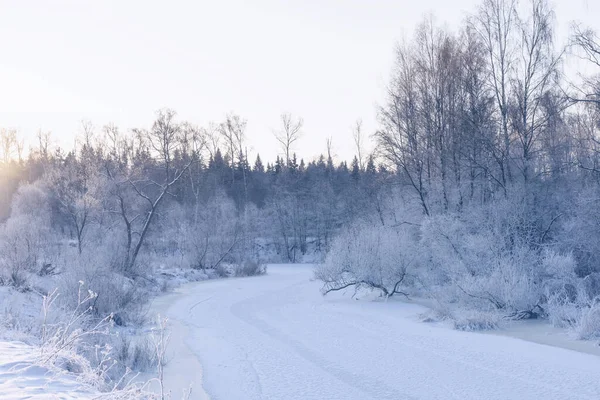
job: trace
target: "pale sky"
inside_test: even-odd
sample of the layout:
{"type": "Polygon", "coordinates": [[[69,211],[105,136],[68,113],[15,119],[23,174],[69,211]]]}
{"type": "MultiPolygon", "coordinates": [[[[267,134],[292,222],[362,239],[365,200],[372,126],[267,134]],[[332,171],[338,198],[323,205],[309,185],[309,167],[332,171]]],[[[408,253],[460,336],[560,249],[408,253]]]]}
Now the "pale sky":
{"type": "MultiPolygon", "coordinates": [[[[22,136],[31,140],[39,128],[51,132],[58,145],[71,148],[82,119],[90,119],[97,128],[112,121],[124,129],[150,126],[156,109],[167,107],[175,109],[181,118],[201,125],[221,121],[228,112],[235,112],[248,120],[247,133],[249,150],[253,155],[258,151],[264,159],[273,160],[278,150],[272,131],[279,127],[279,114],[286,112],[305,118],[304,135],[294,149],[308,160],[325,151],[325,138],[331,135],[338,158],[350,159],[354,153],[350,126],[361,117],[366,134],[376,130],[376,104],[384,100],[384,89],[393,63],[394,43],[411,36],[415,26],[432,11],[440,22],[454,28],[479,4],[480,0],[307,0],[303,1],[265,0],[162,1],[136,0],[12,0],[0,0],[0,127],[17,128],[22,136]]],[[[554,0],[558,25],[557,40],[565,40],[570,22],[576,19],[600,30],[600,0],[554,0]]]]}

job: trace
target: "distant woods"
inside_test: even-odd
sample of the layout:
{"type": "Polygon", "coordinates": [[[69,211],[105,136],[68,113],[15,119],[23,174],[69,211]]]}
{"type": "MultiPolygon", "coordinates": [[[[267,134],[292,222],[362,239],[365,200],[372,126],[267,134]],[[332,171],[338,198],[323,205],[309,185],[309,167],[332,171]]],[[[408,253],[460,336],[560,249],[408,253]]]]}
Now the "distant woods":
{"type": "Polygon", "coordinates": [[[121,271],[133,271],[147,239],[163,241],[175,238],[166,229],[185,230],[186,244],[172,244],[177,248],[185,245],[193,248],[189,266],[213,267],[239,248],[251,252],[268,245],[282,261],[298,261],[310,248],[313,253],[325,250],[338,226],[369,208],[376,213],[378,201],[370,200],[378,195],[384,182],[394,175],[384,167],[376,167],[374,155],[367,156],[361,143],[361,162],[357,158],[349,165],[344,161],[334,161],[331,154],[307,162],[297,157],[293,149],[303,132],[302,118],[282,113],[279,127],[273,131],[273,140],[280,144],[281,154],[273,162],[265,161],[259,155],[249,161],[246,148],[246,121],[238,115],[229,114],[222,123],[202,128],[178,119],[174,110],[165,109],[157,112],[155,121],[147,128],[134,129],[126,133],[113,124],[95,128],[90,122],[82,123],[77,148],[67,151],[49,146],[51,136],[40,134],[38,147],[33,149],[26,159],[14,157],[17,140],[14,131],[2,131],[2,135],[10,135],[3,153],[1,215],[4,221],[14,212],[14,195],[20,185],[35,185],[47,195],[50,229],[72,241],[80,254],[89,246],[96,247],[101,232],[113,232],[119,250],[112,264],[121,271]]]}

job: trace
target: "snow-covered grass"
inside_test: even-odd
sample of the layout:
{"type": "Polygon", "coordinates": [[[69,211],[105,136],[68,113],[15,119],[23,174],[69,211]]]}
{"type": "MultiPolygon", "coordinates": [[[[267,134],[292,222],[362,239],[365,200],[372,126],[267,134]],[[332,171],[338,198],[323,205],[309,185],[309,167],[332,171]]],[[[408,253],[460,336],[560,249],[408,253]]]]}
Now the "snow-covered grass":
{"type": "Polygon", "coordinates": [[[61,373],[44,366],[38,364],[39,349],[21,342],[13,341],[0,341],[0,392],[4,400],[14,400],[29,399],[36,400],[61,399],[76,399],[85,400],[97,398],[101,393],[93,388],[81,382],[76,374],[65,371],[61,373]]]}
{"type": "MultiPolygon", "coordinates": [[[[85,283],[80,281],[76,305],[73,309],[65,308],[65,303],[59,302],[60,294],[56,289],[45,297],[32,290],[20,290],[10,287],[0,287],[0,303],[4,307],[0,312],[0,353],[4,352],[3,346],[10,350],[5,351],[9,361],[17,363],[4,362],[0,366],[0,393],[13,396],[20,399],[35,394],[34,399],[72,398],[117,399],[170,399],[181,398],[158,394],[149,391],[150,386],[160,385],[162,381],[156,371],[160,372],[165,363],[164,350],[167,345],[165,333],[167,327],[163,324],[141,327],[116,327],[111,315],[98,319],[93,312],[97,294],[86,289],[85,283]],[[137,377],[137,371],[149,371],[142,380],[137,377]]],[[[185,283],[199,276],[195,273],[193,277],[181,278],[185,283]]],[[[172,276],[166,275],[164,279],[168,281],[172,276]]]]}
{"type": "Polygon", "coordinates": [[[40,358],[40,348],[18,341],[0,341],[0,392],[2,400],[21,400],[25,399],[36,400],[151,400],[158,400],[159,396],[148,390],[149,383],[135,383],[126,376],[121,385],[115,385],[112,389],[102,392],[90,382],[98,377],[85,375],[82,371],[70,371],[73,364],[65,363],[62,368],[55,364],[49,364],[40,358]]]}

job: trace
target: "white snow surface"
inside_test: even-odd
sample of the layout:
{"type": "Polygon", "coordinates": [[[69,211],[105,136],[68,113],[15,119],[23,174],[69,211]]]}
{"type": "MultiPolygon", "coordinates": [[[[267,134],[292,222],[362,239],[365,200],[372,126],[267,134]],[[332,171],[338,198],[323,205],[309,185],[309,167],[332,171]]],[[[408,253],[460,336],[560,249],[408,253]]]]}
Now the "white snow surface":
{"type": "Polygon", "coordinates": [[[426,310],[423,306],[397,301],[358,301],[351,299],[351,293],[320,296],[320,283],[312,280],[313,267],[304,265],[270,265],[266,276],[209,281],[190,284],[180,288],[175,295],[167,296],[155,303],[155,309],[163,312],[175,324],[171,334],[170,361],[165,370],[166,385],[175,395],[192,383],[192,399],[303,399],[358,399],[546,399],[600,399],[600,357],[504,336],[455,331],[440,325],[419,322],[417,315],[426,310]]]}
{"type": "Polygon", "coordinates": [[[75,375],[51,370],[36,363],[39,352],[37,348],[18,341],[0,341],[0,399],[5,400],[76,400],[96,399],[100,394],[78,381],[75,375]]]}

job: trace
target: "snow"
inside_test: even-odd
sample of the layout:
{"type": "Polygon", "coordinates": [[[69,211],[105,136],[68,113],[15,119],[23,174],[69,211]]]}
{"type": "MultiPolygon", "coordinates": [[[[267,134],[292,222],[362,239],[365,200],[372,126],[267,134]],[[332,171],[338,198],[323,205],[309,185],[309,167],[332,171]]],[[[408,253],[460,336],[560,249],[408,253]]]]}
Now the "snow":
{"type": "Polygon", "coordinates": [[[600,399],[600,358],[593,355],[503,336],[455,331],[441,325],[420,322],[418,316],[426,310],[423,306],[403,302],[357,301],[350,298],[352,291],[323,297],[319,294],[320,283],[312,280],[312,266],[269,265],[268,276],[207,281],[185,285],[174,294],[155,302],[155,308],[171,319],[172,327],[165,386],[175,394],[193,384],[192,399],[240,399],[453,399],[600,399]]]}
{"type": "Polygon", "coordinates": [[[12,337],[20,332],[25,333],[32,330],[40,316],[42,296],[34,292],[26,292],[24,293],[7,286],[0,286],[0,340],[9,336],[12,337]]]}
{"type": "Polygon", "coordinates": [[[76,379],[75,375],[67,373],[60,373],[39,365],[35,362],[40,351],[34,347],[18,341],[0,341],[0,397],[4,400],[19,400],[23,399],[36,400],[64,400],[75,399],[84,400],[97,398],[100,393],[88,388],[76,379]]]}

